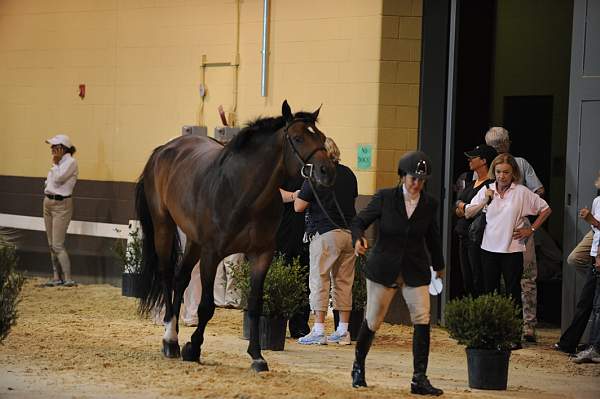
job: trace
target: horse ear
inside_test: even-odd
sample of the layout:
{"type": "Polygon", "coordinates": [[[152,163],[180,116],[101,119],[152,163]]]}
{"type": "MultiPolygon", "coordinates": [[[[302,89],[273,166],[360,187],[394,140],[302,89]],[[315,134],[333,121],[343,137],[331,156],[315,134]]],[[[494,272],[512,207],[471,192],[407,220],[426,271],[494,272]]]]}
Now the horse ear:
{"type": "Polygon", "coordinates": [[[317,121],[320,110],[322,106],[322,103],[317,110],[312,113],[312,115],[315,121],[317,121]]]}
{"type": "Polygon", "coordinates": [[[292,120],[293,120],[293,115],[290,107],[286,99],[284,101],[282,105],[282,114],[285,120],[288,122],[292,120]]]}

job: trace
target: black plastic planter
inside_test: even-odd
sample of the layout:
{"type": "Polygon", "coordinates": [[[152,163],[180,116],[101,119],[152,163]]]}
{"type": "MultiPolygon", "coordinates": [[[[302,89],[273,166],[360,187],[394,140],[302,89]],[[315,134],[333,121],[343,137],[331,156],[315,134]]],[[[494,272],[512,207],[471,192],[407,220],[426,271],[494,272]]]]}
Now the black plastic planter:
{"type": "Polygon", "coordinates": [[[260,345],[262,350],[284,351],[287,324],[287,320],[283,317],[269,318],[261,315],[259,323],[260,345]]]}
{"type": "Polygon", "coordinates": [[[467,349],[468,377],[469,387],[476,389],[499,390],[507,390],[508,368],[510,354],[510,350],[503,351],[491,349],[467,349]]]}
{"type": "Polygon", "coordinates": [[[141,288],[141,274],[129,273],[122,273],[122,296],[140,298],[142,297],[141,288]]]}
{"type": "MultiPolygon", "coordinates": [[[[266,350],[280,351],[284,350],[287,324],[287,320],[283,317],[273,318],[269,318],[262,315],[259,320],[259,337],[261,349],[266,350]]],[[[250,320],[248,311],[243,311],[243,327],[242,338],[248,340],[250,337],[250,320]]]]}
{"type": "Polygon", "coordinates": [[[242,335],[242,339],[249,340],[250,338],[250,323],[249,312],[246,310],[244,310],[243,313],[242,335]]]}
{"type": "MultiPolygon", "coordinates": [[[[350,333],[351,339],[352,341],[356,341],[362,322],[364,319],[364,310],[352,310],[350,314],[349,326],[348,329],[350,333]]],[[[334,327],[336,330],[339,322],[339,314],[337,310],[333,310],[334,320],[334,327]]]]}

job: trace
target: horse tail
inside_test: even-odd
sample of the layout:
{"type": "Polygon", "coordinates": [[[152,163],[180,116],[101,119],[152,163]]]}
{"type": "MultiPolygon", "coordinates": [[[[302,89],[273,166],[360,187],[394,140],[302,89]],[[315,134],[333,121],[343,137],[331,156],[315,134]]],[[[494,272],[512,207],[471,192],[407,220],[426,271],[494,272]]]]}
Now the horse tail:
{"type": "Polygon", "coordinates": [[[164,301],[158,267],[158,257],[156,252],[154,236],[154,227],[148,203],[145,192],[144,177],[143,173],[136,186],[135,203],[137,215],[142,229],[142,261],[140,275],[140,299],[138,311],[141,315],[146,315],[157,305],[161,305],[164,301]]]}
{"type": "MultiPolygon", "coordinates": [[[[139,294],[140,298],[138,309],[139,315],[146,316],[155,308],[162,308],[166,300],[163,287],[163,278],[172,278],[172,276],[164,276],[159,268],[158,257],[155,246],[154,227],[149,205],[147,199],[145,191],[144,172],[139,179],[136,186],[135,199],[136,212],[142,229],[142,260],[141,265],[139,294]]],[[[177,230],[175,230],[172,243],[170,265],[177,265],[181,257],[181,247],[179,235],[177,230]]]]}

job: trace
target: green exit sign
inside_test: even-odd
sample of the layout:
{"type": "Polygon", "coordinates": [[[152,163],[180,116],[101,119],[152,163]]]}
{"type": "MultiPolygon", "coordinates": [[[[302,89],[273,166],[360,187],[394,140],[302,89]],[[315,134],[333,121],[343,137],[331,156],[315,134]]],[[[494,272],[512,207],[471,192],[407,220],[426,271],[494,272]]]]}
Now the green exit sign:
{"type": "Polygon", "coordinates": [[[357,153],[357,170],[369,170],[372,166],[372,144],[358,144],[357,153]]]}

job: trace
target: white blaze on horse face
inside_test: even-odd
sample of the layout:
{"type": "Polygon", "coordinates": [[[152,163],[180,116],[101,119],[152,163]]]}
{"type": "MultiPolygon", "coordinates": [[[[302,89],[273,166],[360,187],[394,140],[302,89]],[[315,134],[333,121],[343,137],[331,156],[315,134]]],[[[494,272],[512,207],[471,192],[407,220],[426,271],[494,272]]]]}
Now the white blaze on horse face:
{"type": "Polygon", "coordinates": [[[308,126],[307,129],[310,133],[315,134],[316,134],[316,133],[313,128],[312,126],[308,126]]]}
{"type": "Polygon", "coordinates": [[[176,329],[176,319],[174,315],[171,320],[167,324],[166,322],[165,327],[164,340],[168,342],[176,342],[178,341],[178,337],[176,329]]]}

